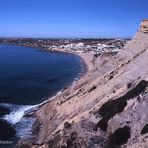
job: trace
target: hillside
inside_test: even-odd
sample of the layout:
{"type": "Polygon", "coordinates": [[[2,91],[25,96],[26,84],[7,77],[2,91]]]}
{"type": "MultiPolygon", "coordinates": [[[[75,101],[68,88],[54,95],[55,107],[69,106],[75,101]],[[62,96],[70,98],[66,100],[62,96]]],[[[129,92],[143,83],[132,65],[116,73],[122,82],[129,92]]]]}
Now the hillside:
{"type": "Polygon", "coordinates": [[[35,113],[36,121],[32,128],[32,137],[21,140],[18,147],[23,147],[58,148],[60,147],[65,148],[116,148],[120,147],[136,148],[148,146],[148,73],[148,18],[142,22],[139,30],[130,42],[120,51],[115,56],[109,53],[103,54],[97,57],[89,56],[89,70],[87,74],[76,83],[76,84],[65,90],[53,100],[41,106],[35,113]]]}

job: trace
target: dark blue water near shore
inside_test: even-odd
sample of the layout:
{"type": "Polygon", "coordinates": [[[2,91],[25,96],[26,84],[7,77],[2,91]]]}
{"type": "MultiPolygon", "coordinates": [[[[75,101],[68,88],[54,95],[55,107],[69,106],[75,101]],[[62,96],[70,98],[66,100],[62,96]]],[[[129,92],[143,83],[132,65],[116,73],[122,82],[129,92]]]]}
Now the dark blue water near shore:
{"type": "Polygon", "coordinates": [[[24,134],[28,134],[29,129],[31,124],[33,123],[34,119],[26,119],[22,118],[25,112],[26,111],[31,108],[35,105],[40,103],[53,96],[58,92],[64,88],[72,84],[73,81],[81,76],[86,71],[86,67],[83,61],[78,56],[71,54],[52,52],[44,52],[39,49],[29,47],[25,47],[12,45],[0,45],[0,132],[0,140],[4,141],[9,140],[7,141],[14,143],[12,144],[4,145],[0,143],[0,147],[14,147],[19,138],[24,136],[24,134]]]}
{"type": "Polygon", "coordinates": [[[84,71],[84,66],[81,62],[80,58],[74,55],[70,54],[63,53],[47,52],[41,52],[40,50],[32,48],[9,45],[0,45],[0,103],[5,103],[22,104],[26,105],[27,104],[36,104],[41,102],[47,98],[53,96],[55,93],[73,82],[75,78],[79,77],[84,71]]]}

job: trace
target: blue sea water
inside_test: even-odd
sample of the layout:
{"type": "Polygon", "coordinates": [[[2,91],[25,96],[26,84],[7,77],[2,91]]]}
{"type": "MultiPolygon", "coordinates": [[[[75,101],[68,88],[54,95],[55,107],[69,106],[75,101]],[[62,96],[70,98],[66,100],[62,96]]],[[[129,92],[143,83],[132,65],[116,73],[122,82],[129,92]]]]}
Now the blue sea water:
{"type": "Polygon", "coordinates": [[[84,71],[85,69],[80,58],[72,54],[61,53],[51,52],[41,52],[41,50],[28,47],[17,46],[11,45],[0,45],[0,103],[9,103],[25,105],[31,105],[39,103],[48,98],[52,96],[57,92],[63,88],[69,85],[73,82],[75,78],[79,77],[84,71]]]}
{"type": "MultiPolygon", "coordinates": [[[[11,45],[2,45],[1,43],[0,48],[0,128],[2,129],[4,128],[8,129],[8,133],[10,133],[8,124],[6,128],[4,122],[11,123],[9,125],[19,129],[16,134],[20,133],[21,130],[21,136],[23,132],[20,127],[24,128],[24,124],[21,120],[23,116],[25,111],[29,109],[34,105],[40,104],[42,102],[53,96],[58,92],[68,86],[71,85],[74,80],[78,78],[85,73],[86,67],[84,63],[80,57],[73,54],[62,53],[56,52],[46,52],[39,49],[28,47],[19,46],[11,45]]],[[[13,139],[13,134],[9,136],[5,132],[6,139],[3,140],[8,140],[13,139]]],[[[4,138],[4,134],[0,134],[0,137],[4,138]]],[[[24,121],[27,122],[29,121],[24,121]]]]}

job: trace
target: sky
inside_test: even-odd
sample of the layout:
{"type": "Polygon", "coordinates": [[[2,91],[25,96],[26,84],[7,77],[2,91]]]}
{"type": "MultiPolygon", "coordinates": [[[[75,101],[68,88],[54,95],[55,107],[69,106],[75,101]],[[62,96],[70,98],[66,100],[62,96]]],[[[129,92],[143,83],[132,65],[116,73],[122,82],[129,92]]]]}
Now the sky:
{"type": "Polygon", "coordinates": [[[65,38],[113,38],[131,38],[139,28],[140,23],[144,18],[148,18],[148,0],[0,0],[0,37],[34,37],[65,38]]]}

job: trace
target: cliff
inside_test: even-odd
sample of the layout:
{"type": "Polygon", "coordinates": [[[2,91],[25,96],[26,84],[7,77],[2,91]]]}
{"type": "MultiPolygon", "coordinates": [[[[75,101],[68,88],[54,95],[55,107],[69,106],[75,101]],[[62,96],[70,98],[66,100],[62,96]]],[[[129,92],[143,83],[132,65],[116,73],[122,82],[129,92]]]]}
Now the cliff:
{"type": "Polygon", "coordinates": [[[53,100],[40,107],[35,114],[36,121],[32,128],[32,137],[21,140],[18,147],[48,148],[91,148],[113,148],[124,147],[133,148],[146,147],[148,144],[148,82],[148,47],[147,20],[145,20],[141,23],[141,27],[132,40],[119,52],[115,56],[108,53],[101,55],[97,57],[93,57],[91,62],[92,66],[87,74],[76,84],[65,90],[53,100]]]}

